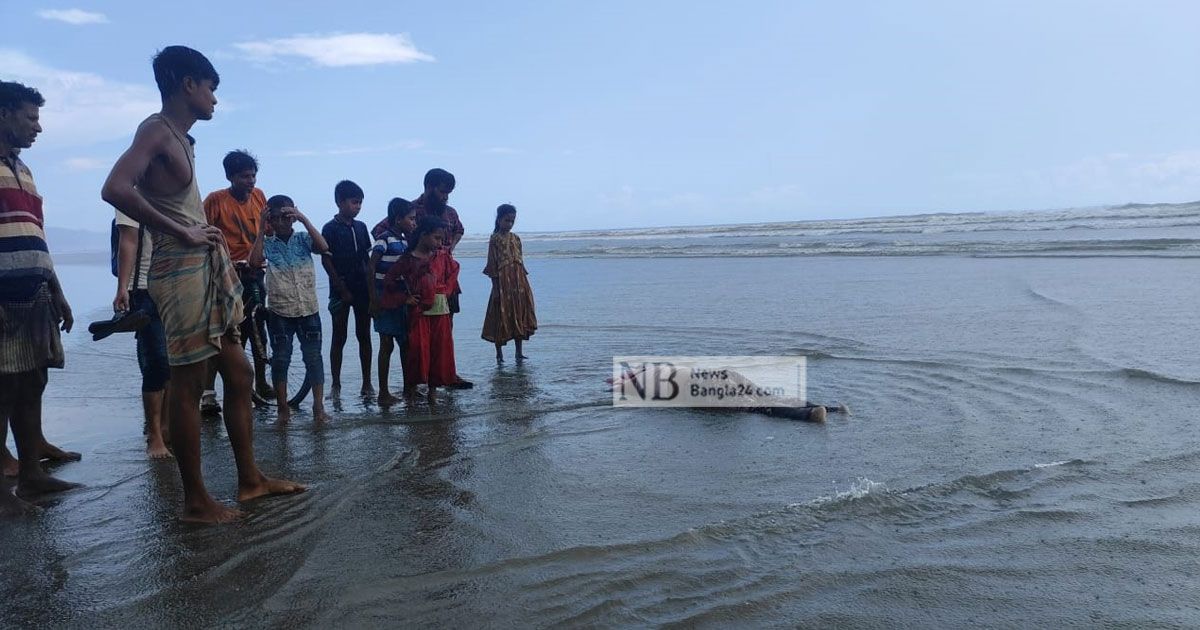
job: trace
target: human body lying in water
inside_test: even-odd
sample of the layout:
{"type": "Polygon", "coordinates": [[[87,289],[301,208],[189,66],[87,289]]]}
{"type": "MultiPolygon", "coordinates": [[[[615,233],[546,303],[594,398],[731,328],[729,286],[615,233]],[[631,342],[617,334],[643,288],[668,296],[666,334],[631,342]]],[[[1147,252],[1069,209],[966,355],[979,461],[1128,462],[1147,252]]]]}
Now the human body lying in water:
{"type": "Polygon", "coordinates": [[[613,391],[621,391],[632,396],[657,395],[665,383],[668,388],[679,388],[671,391],[710,391],[716,388],[736,393],[728,400],[722,400],[720,405],[697,405],[693,408],[752,412],[770,416],[815,422],[824,422],[828,413],[840,413],[849,415],[849,410],[844,404],[834,405],[821,405],[796,397],[769,395],[770,389],[762,387],[737,370],[725,368],[706,370],[699,374],[693,370],[683,370],[654,363],[642,365],[635,369],[627,369],[620,377],[605,379],[613,391]],[[719,378],[714,378],[714,374],[719,372],[719,378]]]}

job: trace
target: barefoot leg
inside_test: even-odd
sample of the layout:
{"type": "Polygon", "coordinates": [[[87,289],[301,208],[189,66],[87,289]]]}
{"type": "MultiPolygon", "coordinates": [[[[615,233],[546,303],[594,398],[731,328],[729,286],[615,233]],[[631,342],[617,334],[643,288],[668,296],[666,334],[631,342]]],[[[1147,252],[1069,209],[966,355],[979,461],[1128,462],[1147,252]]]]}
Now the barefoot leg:
{"type": "Polygon", "coordinates": [[[330,420],[330,416],[327,414],[322,396],[323,392],[323,383],[317,383],[312,385],[313,404],[312,415],[315,423],[322,423],[330,420]]]}
{"type": "Polygon", "coordinates": [[[355,331],[359,347],[359,356],[362,373],[362,387],[361,394],[365,396],[374,395],[375,391],[371,384],[372,343],[371,336],[371,317],[365,304],[361,305],[356,304],[353,308],[355,323],[355,331]]]}
{"type": "Polygon", "coordinates": [[[270,335],[272,347],[271,369],[273,384],[273,394],[276,400],[277,421],[281,424],[287,424],[290,420],[291,410],[288,404],[288,395],[287,391],[288,371],[291,362],[293,351],[293,336],[296,332],[293,328],[293,320],[272,314],[270,318],[270,335]]]}
{"type": "Polygon", "coordinates": [[[332,325],[332,333],[330,353],[331,380],[330,397],[334,398],[340,395],[341,385],[341,377],[344,347],[347,341],[348,333],[349,305],[345,305],[331,313],[332,325]]]}
{"type": "Polygon", "coordinates": [[[380,332],[379,337],[380,346],[377,365],[379,401],[380,404],[390,404],[392,398],[388,383],[390,372],[390,365],[393,349],[393,337],[380,332]]]}
{"type": "Polygon", "coordinates": [[[238,500],[244,500],[266,495],[304,491],[305,487],[296,483],[266,478],[255,463],[251,417],[252,407],[250,392],[253,377],[252,370],[239,346],[227,335],[222,341],[222,349],[218,356],[222,378],[225,384],[225,425],[234,453],[238,476],[238,500]]]}
{"type": "Polygon", "coordinates": [[[163,401],[165,390],[151,392],[142,392],[142,398],[145,418],[147,425],[147,456],[152,459],[163,459],[173,457],[167,448],[163,438],[162,423],[163,401]]]}
{"type": "Polygon", "coordinates": [[[495,343],[495,348],[496,360],[499,364],[504,361],[503,357],[502,348],[503,347],[500,342],[495,343]]]}
{"type": "Polygon", "coordinates": [[[45,384],[45,372],[29,372],[28,387],[19,393],[17,399],[11,408],[10,421],[17,447],[20,466],[18,478],[18,494],[24,496],[63,491],[80,486],[79,484],[63,481],[46,474],[41,465],[42,443],[44,440],[41,429],[42,407],[42,394],[45,384]]]}
{"type": "Polygon", "coordinates": [[[183,483],[184,497],[184,507],[180,519],[189,522],[212,523],[225,522],[238,518],[240,513],[216,502],[207,491],[202,476],[200,446],[200,419],[199,402],[209,362],[201,362],[189,365],[171,367],[170,410],[168,414],[175,454],[183,483]]]}
{"type": "Polygon", "coordinates": [[[274,388],[276,401],[277,421],[281,424],[287,424],[290,420],[291,410],[288,404],[287,385],[286,381],[274,383],[274,388]]]}

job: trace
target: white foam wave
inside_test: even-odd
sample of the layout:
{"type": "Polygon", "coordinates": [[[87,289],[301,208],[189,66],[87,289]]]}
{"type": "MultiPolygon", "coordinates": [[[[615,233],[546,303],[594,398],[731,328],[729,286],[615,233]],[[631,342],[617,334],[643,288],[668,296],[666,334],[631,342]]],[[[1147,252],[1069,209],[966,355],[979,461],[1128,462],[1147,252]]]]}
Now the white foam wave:
{"type": "Polygon", "coordinates": [[[820,496],[806,502],[789,505],[790,508],[803,507],[813,507],[824,506],[856,500],[867,496],[873,493],[879,493],[887,490],[885,484],[873,481],[865,477],[859,477],[850,483],[848,488],[841,490],[837,489],[837,482],[834,482],[835,489],[831,494],[820,496]]]}

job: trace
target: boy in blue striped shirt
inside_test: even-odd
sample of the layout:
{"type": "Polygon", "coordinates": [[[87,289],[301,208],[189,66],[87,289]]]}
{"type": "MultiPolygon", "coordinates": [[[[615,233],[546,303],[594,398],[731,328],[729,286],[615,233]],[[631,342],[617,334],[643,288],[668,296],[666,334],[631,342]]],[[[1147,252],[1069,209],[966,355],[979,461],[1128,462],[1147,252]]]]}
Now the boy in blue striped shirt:
{"type": "Polygon", "coordinates": [[[374,325],[380,339],[380,349],[378,359],[379,392],[378,401],[380,405],[388,405],[399,401],[390,392],[388,385],[390,362],[394,346],[399,348],[402,360],[408,331],[407,307],[412,300],[402,282],[389,286],[384,283],[387,272],[407,249],[406,236],[415,228],[415,210],[405,199],[393,198],[388,206],[387,228],[379,234],[371,251],[369,267],[374,272],[374,279],[368,286],[370,302],[370,312],[374,319],[374,325]]]}

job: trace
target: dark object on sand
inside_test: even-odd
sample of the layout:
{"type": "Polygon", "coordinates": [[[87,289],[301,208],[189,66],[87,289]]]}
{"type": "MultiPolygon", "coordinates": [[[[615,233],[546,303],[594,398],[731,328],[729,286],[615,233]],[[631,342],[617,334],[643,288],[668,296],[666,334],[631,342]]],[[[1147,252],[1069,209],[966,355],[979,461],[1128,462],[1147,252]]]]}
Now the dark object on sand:
{"type": "MultiPolygon", "coordinates": [[[[772,399],[781,404],[769,405],[754,404],[760,400],[750,396],[744,396],[745,405],[732,405],[717,407],[702,407],[707,410],[741,411],[761,414],[773,417],[812,422],[825,422],[828,413],[839,413],[850,416],[849,408],[843,404],[832,406],[818,405],[796,398],[772,399]]],[[[605,379],[609,386],[615,390],[626,385],[634,386],[646,377],[644,365],[641,369],[628,371],[619,379],[605,379]]],[[[740,391],[754,391],[759,388],[743,375],[735,370],[725,370],[724,379],[739,386],[740,391]]]]}
{"type": "Polygon", "coordinates": [[[773,417],[815,422],[824,422],[828,413],[839,413],[850,415],[847,405],[828,406],[807,404],[803,406],[791,407],[751,407],[744,410],[773,417]]]}
{"type": "Polygon", "coordinates": [[[89,325],[88,330],[93,336],[93,341],[98,341],[112,334],[122,332],[134,332],[149,324],[150,318],[144,311],[135,311],[116,312],[111,319],[94,322],[89,325]]]}

